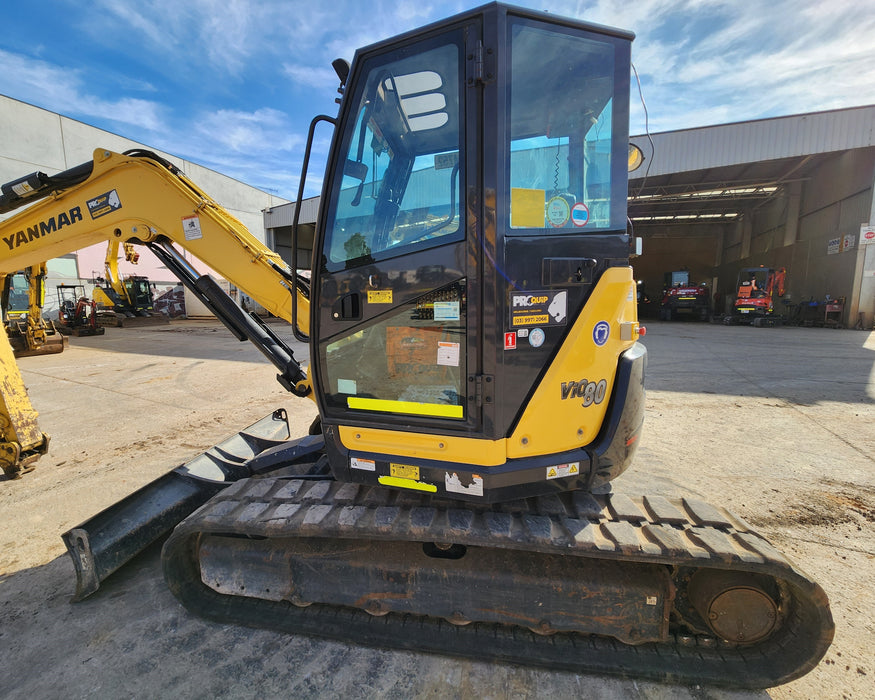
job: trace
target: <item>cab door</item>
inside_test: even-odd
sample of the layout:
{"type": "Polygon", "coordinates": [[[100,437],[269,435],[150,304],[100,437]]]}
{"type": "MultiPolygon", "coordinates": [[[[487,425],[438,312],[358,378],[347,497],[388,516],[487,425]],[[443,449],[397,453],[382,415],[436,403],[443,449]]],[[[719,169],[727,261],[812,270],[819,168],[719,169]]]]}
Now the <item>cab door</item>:
{"type": "Polygon", "coordinates": [[[324,425],[361,425],[439,433],[476,433],[480,420],[472,386],[478,365],[479,254],[471,245],[477,217],[470,214],[467,191],[477,183],[476,91],[466,87],[466,46],[479,36],[479,25],[469,22],[438,33],[356,56],[329,165],[330,171],[338,174],[322,204],[313,281],[319,295],[312,317],[317,339],[312,349],[314,381],[324,425]]]}

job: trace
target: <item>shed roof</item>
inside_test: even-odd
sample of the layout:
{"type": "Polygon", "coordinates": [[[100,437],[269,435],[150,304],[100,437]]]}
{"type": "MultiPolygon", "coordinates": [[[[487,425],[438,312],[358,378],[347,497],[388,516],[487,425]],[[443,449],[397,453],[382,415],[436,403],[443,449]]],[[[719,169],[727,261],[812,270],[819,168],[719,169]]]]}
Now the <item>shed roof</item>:
{"type": "Polygon", "coordinates": [[[629,215],[635,225],[718,224],[736,219],[755,200],[766,200],[779,195],[789,182],[805,178],[833,153],[875,146],[875,105],[657,133],[632,137],[631,141],[643,150],[646,161],[640,169],[629,175],[629,215]]]}

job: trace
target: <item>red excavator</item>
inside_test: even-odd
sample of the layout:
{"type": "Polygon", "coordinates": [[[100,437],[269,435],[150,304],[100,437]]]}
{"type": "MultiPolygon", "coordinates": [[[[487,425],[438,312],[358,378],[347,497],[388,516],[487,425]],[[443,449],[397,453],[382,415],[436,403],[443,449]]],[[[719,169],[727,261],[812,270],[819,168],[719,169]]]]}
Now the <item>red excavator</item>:
{"type": "Polygon", "coordinates": [[[86,295],[84,285],[67,285],[61,284],[56,287],[59,305],[58,316],[58,326],[64,334],[76,336],[92,336],[105,334],[105,328],[98,323],[97,303],[86,295]]]}
{"type": "Polygon", "coordinates": [[[663,297],[660,308],[660,319],[670,321],[686,318],[708,322],[711,312],[710,294],[707,284],[691,284],[689,270],[681,270],[666,273],[663,297]]]}
{"type": "Polygon", "coordinates": [[[733,311],[724,321],[729,324],[746,323],[756,326],[771,326],[781,322],[781,314],[775,314],[775,302],[785,294],[786,268],[757,267],[744,268],[739,272],[733,311]]]}

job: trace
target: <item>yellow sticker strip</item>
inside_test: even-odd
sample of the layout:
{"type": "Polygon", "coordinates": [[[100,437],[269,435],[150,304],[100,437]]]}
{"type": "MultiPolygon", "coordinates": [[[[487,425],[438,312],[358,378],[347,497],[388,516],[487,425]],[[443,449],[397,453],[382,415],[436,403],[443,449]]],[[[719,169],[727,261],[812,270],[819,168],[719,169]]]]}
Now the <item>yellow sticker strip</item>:
{"type": "Polygon", "coordinates": [[[437,486],[432,484],[425,483],[402,478],[387,476],[380,476],[378,480],[381,485],[396,487],[429,492],[437,492],[437,486]]]}
{"type": "Polygon", "coordinates": [[[366,410],[450,418],[464,418],[464,410],[462,406],[458,405],[435,404],[392,400],[384,400],[362,397],[351,396],[347,399],[349,408],[366,410]]]}

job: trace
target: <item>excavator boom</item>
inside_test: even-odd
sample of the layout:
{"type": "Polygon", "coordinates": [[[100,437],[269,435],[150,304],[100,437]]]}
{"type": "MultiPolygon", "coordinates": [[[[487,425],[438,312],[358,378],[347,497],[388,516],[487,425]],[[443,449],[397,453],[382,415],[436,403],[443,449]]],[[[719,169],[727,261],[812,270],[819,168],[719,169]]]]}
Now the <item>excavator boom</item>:
{"type": "Polygon", "coordinates": [[[171,164],[152,152],[137,150],[121,154],[97,148],[92,161],[51,177],[36,173],[4,186],[0,198],[0,213],[31,203],[26,209],[0,223],[0,274],[106,241],[111,256],[121,243],[146,245],[159,256],[240,339],[251,339],[281,371],[282,382],[300,395],[308,393],[306,376],[288,349],[256,320],[236,307],[209,276],[201,274],[174,246],[179,246],[240,287],[275,316],[291,321],[289,297],[297,292],[301,333],[307,333],[309,301],[303,279],[297,282],[281,257],[261,243],[236,219],[171,164]],[[20,183],[33,183],[25,188],[20,183]]]}

